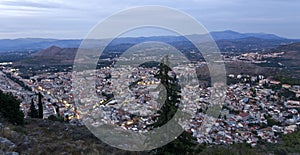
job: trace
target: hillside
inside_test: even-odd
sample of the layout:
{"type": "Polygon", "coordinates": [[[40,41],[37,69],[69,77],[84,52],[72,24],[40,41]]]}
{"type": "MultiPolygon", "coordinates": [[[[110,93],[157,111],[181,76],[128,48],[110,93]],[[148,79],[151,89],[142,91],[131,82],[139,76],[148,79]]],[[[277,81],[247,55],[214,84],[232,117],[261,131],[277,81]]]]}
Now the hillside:
{"type": "MultiPolygon", "coordinates": [[[[102,142],[98,139],[84,126],[78,127],[65,123],[50,120],[32,119],[25,119],[25,126],[15,126],[7,123],[3,123],[3,128],[0,134],[0,151],[11,152],[17,152],[20,154],[50,155],[54,154],[59,155],[83,155],[87,154],[92,155],[140,155],[155,154],[153,151],[137,152],[124,151],[110,146],[102,142]]],[[[260,155],[274,154],[276,155],[299,152],[300,140],[300,131],[283,136],[278,144],[262,143],[255,147],[251,147],[247,144],[219,145],[197,145],[200,152],[191,154],[205,155],[210,154],[223,154],[246,155],[251,155],[255,154],[260,155]]]]}
{"type": "Polygon", "coordinates": [[[22,65],[26,66],[35,65],[59,66],[60,65],[72,65],[77,51],[77,48],[61,48],[56,46],[52,46],[48,48],[37,52],[22,60],[15,64],[18,65],[22,65]]]}
{"type": "MultiPolygon", "coordinates": [[[[0,40],[0,52],[15,51],[20,51],[20,52],[29,50],[34,51],[45,49],[51,46],[57,46],[63,48],[78,48],[82,40],[80,39],[61,40],[57,39],[50,39],[28,38],[21,39],[4,39],[0,40]]],[[[256,43],[260,43],[259,39],[269,44],[273,44],[277,46],[279,45],[286,44],[299,41],[300,40],[289,39],[277,36],[273,34],[257,33],[241,33],[233,31],[228,30],[224,31],[212,32],[210,33],[214,40],[218,42],[220,41],[222,42],[225,40],[229,41],[233,41],[242,39],[247,38],[256,38],[256,43]]],[[[172,43],[186,41],[186,39],[182,36],[154,36],[150,37],[125,37],[114,40],[113,45],[124,44],[135,44],[147,41],[158,41],[172,43]]],[[[90,48],[97,46],[101,43],[105,42],[107,40],[89,40],[91,43],[90,48]]],[[[192,35],[189,37],[193,37],[199,39],[199,40],[207,38],[207,35],[199,35],[195,34],[197,35],[192,35]]],[[[224,47],[220,47],[221,49],[224,47]]]]}
{"type": "Polygon", "coordinates": [[[227,30],[225,31],[211,32],[212,37],[216,40],[220,40],[227,39],[229,40],[238,39],[252,37],[263,39],[266,39],[283,40],[287,38],[280,37],[273,34],[259,33],[241,33],[230,30],[227,30]]]}
{"type": "Polygon", "coordinates": [[[135,152],[130,152],[114,148],[102,142],[93,135],[86,127],[82,126],[77,127],[69,124],[56,121],[35,119],[27,119],[24,126],[16,126],[9,124],[4,123],[4,127],[0,135],[0,145],[0,154],[1,150],[7,152],[17,152],[21,154],[33,154],[40,155],[38,154],[49,155],[67,155],[71,154],[75,155],[96,154],[118,154],[122,155],[124,154],[133,155],[146,154],[146,152],[141,153],[135,152]]]}
{"type": "Polygon", "coordinates": [[[245,37],[247,38],[229,39],[224,39],[216,41],[216,42],[220,49],[220,51],[225,53],[228,52],[233,52],[237,53],[242,52],[261,52],[278,47],[279,46],[288,44],[293,43],[293,41],[284,39],[278,39],[280,38],[274,39],[269,39],[254,37],[245,37]]]}
{"type": "Polygon", "coordinates": [[[277,49],[280,51],[284,52],[284,55],[281,57],[283,58],[280,62],[284,65],[291,69],[295,70],[296,72],[300,72],[300,43],[295,43],[293,44],[292,44],[284,46],[281,46],[277,49]]]}
{"type": "MultiPolygon", "coordinates": [[[[15,65],[21,65],[25,66],[38,65],[54,66],[63,65],[72,65],[78,48],[64,48],[56,46],[52,46],[45,49],[39,51],[33,54],[26,58],[26,57],[20,61],[15,65]]],[[[249,52],[261,52],[276,48],[277,46],[289,44],[290,40],[283,40],[263,39],[252,37],[243,38],[232,40],[218,40],[217,44],[219,47],[221,52],[227,53],[228,52],[232,53],[249,52]]],[[[121,54],[129,48],[137,44],[142,42],[151,40],[152,41],[159,40],[168,43],[173,46],[180,50],[189,57],[191,49],[197,50],[192,44],[185,39],[182,38],[177,40],[173,38],[173,39],[168,40],[169,37],[150,37],[148,38],[135,38],[119,39],[115,40],[105,49],[104,53],[107,54],[104,58],[110,57],[115,54],[110,53],[117,53],[121,54]]],[[[196,57],[192,56],[193,57],[200,61],[201,57],[200,55],[196,57]]]]}
{"type": "Polygon", "coordinates": [[[57,59],[61,59],[66,58],[71,56],[72,57],[68,59],[72,59],[76,53],[77,52],[77,48],[63,48],[55,46],[52,46],[48,48],[40,51],[31,55],[34,57],[56,57],[57,59]]]}
{"type": "Polygon", "coordinates": [[[280,63],[286,68],[284,69],[292,70],[298,72],[300,72],[300,42],[296,43],[295,43],[287,45],[280,46],[277,48],[270,50],[270,53],[279,52],[283,52],[283,53],[279,58],[275,58],[267,59],[272,63],[280,63]]]}

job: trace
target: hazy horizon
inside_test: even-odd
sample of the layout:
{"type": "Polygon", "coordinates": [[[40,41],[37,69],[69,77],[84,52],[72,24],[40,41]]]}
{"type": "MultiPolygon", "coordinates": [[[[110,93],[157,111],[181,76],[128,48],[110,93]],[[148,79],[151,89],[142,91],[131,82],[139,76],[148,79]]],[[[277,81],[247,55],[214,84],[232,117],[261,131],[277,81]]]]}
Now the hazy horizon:
{"type": "MultiPolygon", "coordinates": [[[[144,38],[151,37],[171,37],[182,36],[172,33],[165,33],[155,34],[151,33],[144,35],[139,35],[135,33],[131,33],[127,35],[122,35],[118,38],[135,38],[146,37],[144,38]]],[[[82,40],[85,38],[59,38],[41,37],[17,37],[15,38],[0,38],[0,40],[8,40],[25,39],[50,39],[59,40],[82,40]]],[[[232,30],[226,30],[228,29],[221,31],[211,31],[208,33],[214,33],[230,31],[235,32],[242,34],[262,34],[275,35],[279,37],[281,37],[287,39],[299,39],[300,37],[296,38],[289,38],[275,34],[262,32],[240,32],[232,30]]],[[[202,35],[200,34],[188,34],[191,35],[202,35]]],[[[106,39],[112,39],[110,38],[103,38],[106,39]]]]}

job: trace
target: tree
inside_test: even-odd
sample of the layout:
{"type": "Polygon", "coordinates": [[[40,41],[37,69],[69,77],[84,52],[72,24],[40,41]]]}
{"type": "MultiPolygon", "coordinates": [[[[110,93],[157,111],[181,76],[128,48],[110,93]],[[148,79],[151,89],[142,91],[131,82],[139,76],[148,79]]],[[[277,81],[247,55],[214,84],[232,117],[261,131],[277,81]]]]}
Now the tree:
{"type": "Polygon", "coordinates": [[[43,118],[43,109],[42,98],[43,96],[39,91],[38,96],[38,116],[39,118],[43,118]]]}
{"type": "Polygon", "coordinates": [[[281,123],[271,118],[267,118],[267,120],[268,126],[272,126],[271,127],[275,125],[281,125],[281,123]]]}
{"type": "Polygon", "coordinates": [[[167,65],[169,65],[169,59],[167,55],[159,65],[159,69],[155,76],[157,78],[161,80],[161,84],[166,88],[166,92],[159,91],[159,101],[161,101],[164,97],[166,94],[166,98],[165,102],[161,108],[158,112],[159,116],[155,124],[154,123],[154,127],[159,127],[167,123],[175,114],[178,108],[178,104],[180,103],[180,98],[182,97],[178,94],[180,94],[180,90],[181,88],[175,75],[173,76],[169,76],[169,73],[172,72],[171,68],[167,65]]]}
{"type": "Polygon", "coordinates": [[[7,93],[3,93],[0,89],[0,113],[2,117],[11,123],[19,125],[23,125],[24,123],[24,115],[23,113],[20,109],[20,101],[10,93],[6,94],[7,93]]]}
{"type": "Polygon", "coordinates": [[[30,110],[28,114],[28,116],[30,116],[32,118],[38,118],[38,112],[35,106],[33,99],[31,101],[30,110]]]}
{"type": "Polygon", "coordinates": [[[204,144],[197,144],[194,137],[189,133],[185,131],[180,135],[180,136],[170,143],[164,146],[154,150],[154,154],[163,155],[171,155],[176,154],[180,155],[189,154],[198,154],[203,151],[206,147],[206,145],[204,144]]]}
{"type": "MultiPolygon", "coordinates": [[[[165,94],[166,98],[164,104],[159,111],[158,110],[159,115],[156,121],[152,126],[152,127],[156,128],[162,126],[172,119],[179,107],[181,96],[180,97],[181,89],[178,80],[174,74],[170,74],[172,71],[170,67],[169,66],[169,59],[167,55],[159,65],[158,68],[159,69],[155,76],[156,78],[160,79],[162,85],[166,88],[166,92],[159,91],[159,97],[158,101],[162,99],[165,94]]],[[[189,133],[185,131],[180,135],[174,141],[164,146],[154,150],[152,151],[156,154],[185,154],[189,152],[198,152],[204,148],[202,146],[197,148],[197,143],[195,138],[189,133]]],[[[177,125],[181,127],[179,124],[177,125]]]]}

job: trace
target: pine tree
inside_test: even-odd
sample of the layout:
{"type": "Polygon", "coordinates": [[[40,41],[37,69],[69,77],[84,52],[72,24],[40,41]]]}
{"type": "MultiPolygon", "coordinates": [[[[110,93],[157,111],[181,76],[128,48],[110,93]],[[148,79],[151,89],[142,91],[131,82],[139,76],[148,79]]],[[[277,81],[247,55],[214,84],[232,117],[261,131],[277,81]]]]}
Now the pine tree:
{"type": "MultiPolygon", "coordinates": [[[[175,75],[170,75],[170,72],[172,72],[171,68],[169,66],[169,59],[167,55],[159,65],[158,68],[159,69],[155,76],[156,78],[160,79],[161,83],[166,89],[166,99],[164,104],[158,112],[159,114],[158,118],[154,124],[152,126],[155,128],[163,126],[165,124],[173,118],[179,107],[180,101],[181,95],[180,97],[181,89],[181,88],[175,75]]],[[[185,154],[189,152],[193,152],[198,151],[203,149],[203,147],[201,147],[197,148],[196,139],[189,133],[185,131],[180,135],[174,141],[164,146],[154,150],[155,154],[185,154]]],[[[165,92],[160,92],[159,95],[159,100],[162,99],[165,92]]],[[[174,129],[169,129],[170,131],[174,129]]]]}
{"type": "Polygon", "coordinates": [[[167,123],[175,114],[178,108],[178,104],[180,103],[180,89],[181,89],[178,83],[176,76],[169,76],[169,73],[173,71],[171,69],[169,66],[169,59],[167,55],[159,65],[159,69],[155,76],[157,78],[161,80],[161,84],[166,88],[166,92],[160,92],[159,95],[159,100],[163,100],[162,99],[166,94],[166,99],[164,104],[158,112],[160,116],[159,116],[157,121],[156,122],[153,126],[154,127],[159,127],[167,123]]]}
{"type": "Polygon", "coordinates": [[[21,102],[14,96],[10,93],[3,93],[0,89],[0,113],[1,117],[2,117],[11,123],[19,125],[23,125],[24,123],[24,115],[22,111],[20,109],[20,104],[21,102]]]}
{"type": "Polygon", "coordinates": [[[38,112],[36,108],[35,109],[35,105],[33,99],[31,101],[30,110],[28,114],[28,116],[30,116],[32,118],[38,118],[38,112]]]}
{"type": "Polygon", "coordinates": [[[42,98],[43,97],[41,93],[39,91],[38,96],[38,116],[39,118],[43,118],[43,111],[42,98]]]}

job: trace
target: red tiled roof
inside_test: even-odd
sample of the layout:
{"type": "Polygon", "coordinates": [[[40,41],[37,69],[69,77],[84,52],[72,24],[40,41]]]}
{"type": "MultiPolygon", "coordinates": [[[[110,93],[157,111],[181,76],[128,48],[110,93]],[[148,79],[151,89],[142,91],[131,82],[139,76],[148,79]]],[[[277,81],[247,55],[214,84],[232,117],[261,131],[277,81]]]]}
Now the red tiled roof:
{"type": "Polygon", "coordinates": [[[244,117],[250,116],[249,115],[249,113],[240,113],[239,116],[244,117]]]}

